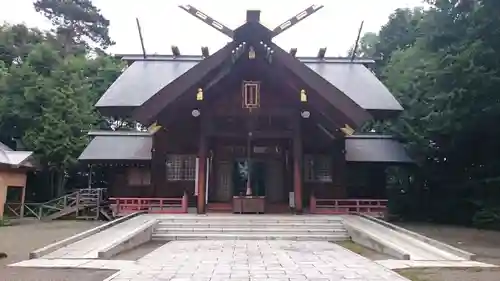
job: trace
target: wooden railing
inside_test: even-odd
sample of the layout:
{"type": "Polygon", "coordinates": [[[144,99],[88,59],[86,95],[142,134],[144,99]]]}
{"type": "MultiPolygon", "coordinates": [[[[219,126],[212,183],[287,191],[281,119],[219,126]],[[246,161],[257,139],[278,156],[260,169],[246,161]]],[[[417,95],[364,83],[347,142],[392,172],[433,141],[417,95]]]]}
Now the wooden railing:
{"type": "Polygon", "coordinates": [[[110,203],[113,213],[115,217],[119,216],[123,216],[137,211],[145,211],[149,213],[165,213],[169,214],[188,213],[188,205],[187,194],[182,197],[176,198],[110,198],[110,203]]]}
{"type": "Polygon", "coordinates": [[[40,203],[27,203],[23,204],[18,202],[7,202],[9,203],[5,203],[5,213],[8,217],[13,218],[33,217],[39,219],[40,219],[40,203]]]}
{"type": "Polygon", "coordinates": [[[8,216],[12,218],[20,218],[33,217],[39,219],[43,218],[76,206],[98,206],[103,201],[105,189],[82,189],[42,203],[28,203],[22,204],[18,202],[9,202],[5,203],[5,211],[8,216]]]}
{"type": "Polygon", "coordinates": [[[385,217],[387,210],[387,206],[388,200],[360,199],[318,199],[311,195],[310,208],[310,212],[316,214],[353,214],[357,213],[370,215],[378,217],[385,217]]]}

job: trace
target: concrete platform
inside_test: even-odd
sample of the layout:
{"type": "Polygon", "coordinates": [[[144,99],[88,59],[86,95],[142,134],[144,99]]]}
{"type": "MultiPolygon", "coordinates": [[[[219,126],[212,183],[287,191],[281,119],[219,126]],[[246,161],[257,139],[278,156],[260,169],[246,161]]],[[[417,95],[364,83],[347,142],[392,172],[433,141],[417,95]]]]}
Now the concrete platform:
{"type": "Polygon", "coordinates": [[[126,239],[129,234],[146,223],[155,219],[155,215],[144,215],[144,214],[132,218],[105,230],[61,248],[51,253],[45,255],[41,258],[50,259],[97,259],[100,251],[104,250],[118,241],[122,239],[126,239]]]}
{"type": "MultiPolygon", "coordinates": [[[[358,216],[344,216],[344,223],[353,241],[364,246],[375,250],[379,252],[385,253],[400,259],[423,261],[465,261],[468,259],[459,253],[466,252],[458,249],[454,249],[450,246],[446,247],[437,247],[425,241],[425,239],[418,239],[403,231],[392,229],[386,225],[358,216]]],[[[473,255],[467,252],[467,257],[473,255]]]]}

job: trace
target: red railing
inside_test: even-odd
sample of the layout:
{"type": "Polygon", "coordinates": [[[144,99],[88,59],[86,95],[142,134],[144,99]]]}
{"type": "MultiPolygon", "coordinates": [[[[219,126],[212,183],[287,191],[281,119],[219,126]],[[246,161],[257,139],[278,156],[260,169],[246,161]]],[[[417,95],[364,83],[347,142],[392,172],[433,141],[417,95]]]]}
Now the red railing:
{"type": "Polygon", "coordinates": [[[310,208],[310,212],[314,214],[350,214],[354,213],[371,215],[373,216],[382,217],[386,215],[387,209],[387,204],[388,200],[357,199],[318,199],[311,195],[310,208]]]}
{"type": "Polygon", "coordinates": [[[141,211],[145,211],[149,213],[164,213],[169,214],[188,213],[188,205],[187,194],[182,197],[178,198],[110,198],[111,203],[110,204],[112,209],[115,216],[123,216],[134,212],[141,211]]]}

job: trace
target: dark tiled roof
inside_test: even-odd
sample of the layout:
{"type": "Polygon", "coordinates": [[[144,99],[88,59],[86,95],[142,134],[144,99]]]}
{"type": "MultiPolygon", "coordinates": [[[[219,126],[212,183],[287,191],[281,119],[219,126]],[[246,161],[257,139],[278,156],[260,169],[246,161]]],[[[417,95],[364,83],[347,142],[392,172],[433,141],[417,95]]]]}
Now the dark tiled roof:
{"type": "MultiPolygon", "coordinates": [[[[116,132],[116,134],[104,136],[96,136],[90,143],[78,159],[85,161],[100,160],[151,160],[152,139],[151,135],[129,135],[128,132],[116,132]]],[[[346,139],[346,161],[351,162],[367,162],[412,163],[413,161],[408,156],[402,144],[396,140],[389,136],[371,135],[355,135],[346,139]]]]}
{"type": "Polygon", "coordinates": [[[152,156],[151,157],[152,140],[151,136],[124,135],[116,134],[115,135],[101,136],[96,136],[85,149],[80,156],[79,160],[87,161],[100,160],[150,160],[152,156]]]}
{"type": "Polygon", "coordinates": [[[197,61],[185,61],[177,60],[168,62],[162,61],[137,61],[128,67],[110,87],[99,100],[96,104],[96,107],[136,107],[141,105],[168,84],[183,74],[199,62],[197,61]]]}
{"type": "MultiPolygon", "coordinates": [[[[115,56],[119,58],[130,63],[137,61],[194,61],[198,62],[204,59],[204,57],[200,55],[184,55],[177,57],[170,55],[165,55],[157,54],[147,55],[146,59],[142,55],[136,54],[121,54],[115,56]]],[[[301,57],[297,57],[298,60],[305,63],[312,63],[316,62],[327,63],[342,63],[365,64],[371,64],[375,63],[375,60],[368,58],[357,58],[351,61],[351,58],[341,57],[328,57],[322,58],[307,56],[303,56],[301,57]]]]}
{"type": "Polygon", "coordinates": [[[346,139],[346,161],[351,162],[372,162],[395,163],[413,163],[414,161],[408,156],[404,147],[399,141],[388,136],[374,135],[361,135],[359,136],[355,135],[346,139]]]}
{"type": "MultiPolygon", "coordinates": [[[[138,60],[131,64],[106,92],[96,104],[98,108],[116,107],[131,108],[138,107],[154,95],[161,89],[197,64],[203,58],[195,56],[177,58],[158,56],[159,57],[138,60]]],[[[351,63],[348,59],[335,58],[319,61],[312,58],[301,58],[307,66],[344,93],[361,107],[370,111],[389,111],[398,112],[404,109],[389,91],[362,62],[351,63]]],[[[135,58],[130,56],[123,56],[130,59],[135,58]]]]}
{"type": "Polygon", "coordinates": [[[149,132],[145,131],[129,130],[131,131],[123,130],[114,131],[108,130],[96,130],[94,131],[89,131],[88,134],[90,136],[149,136],[152,134],[149,132]]]}
{"type": "Polygon", "coordinates": [[[0,150],[7,151],[13,151],[11,148],[4,144],[0,142],[0,150]]]}
{"type": "Polygon", "coordinates": [[[0,142],[0,164],[12,166],[17,167],[34,167],[35,165],[32,157],[33,151],[15,151],[10,148],[6,145],[0,142]]]}
{"type": "Polygon", "coordinates": [[[344,93],[355,102],[364,109],[371,111],[381,110],[386,111],[402,111],[403,108],[395,98],[376,76],[367,68],[363,64],[341,63],[304,63],[311,69],[344,93]]]}

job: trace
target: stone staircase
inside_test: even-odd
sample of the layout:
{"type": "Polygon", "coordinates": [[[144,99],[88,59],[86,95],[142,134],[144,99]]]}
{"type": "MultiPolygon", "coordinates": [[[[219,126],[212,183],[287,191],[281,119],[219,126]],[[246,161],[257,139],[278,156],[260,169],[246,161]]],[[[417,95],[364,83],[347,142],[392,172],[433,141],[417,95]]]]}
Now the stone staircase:
{"type": "Polygon", "coordinates": [[[213,215],[203,216],[191,216],[187,215],[160,219],[154,230],[153,235],[153,240],[221,240],[226,239],[249,240],[290,240],[313,241],[340,241],[350,239],[342,222],[342,218],[334,216],[313,216],[309,215],[299,216],[247,215],[237,215],[217,216],[213,215]]]}

